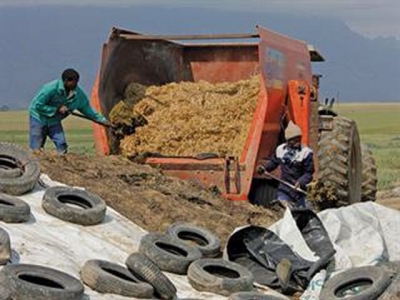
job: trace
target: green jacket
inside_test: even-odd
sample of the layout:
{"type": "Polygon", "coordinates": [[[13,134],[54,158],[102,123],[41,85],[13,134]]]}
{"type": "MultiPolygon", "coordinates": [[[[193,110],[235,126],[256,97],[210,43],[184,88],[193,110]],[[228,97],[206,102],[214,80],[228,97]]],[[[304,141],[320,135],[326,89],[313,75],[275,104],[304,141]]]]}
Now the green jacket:
{"type": "Polygon", "coordinates": [[[67,107],[70,112],[77,110],[86,116],[101,122],[105,122],[106,118],[101,114],[93,110],[85,93],[79,86],[75,89],[74,94],[70,99],[68,99],[66,93],[63,82],[62,80],[55,80],[46,84],[45,84],[31,102],[29,109],[30,115],[41,122],[44,125],[53,125],[58,123],[68,115],[62,115],[58,113],[58,109],[63,105],[67,107]]]}

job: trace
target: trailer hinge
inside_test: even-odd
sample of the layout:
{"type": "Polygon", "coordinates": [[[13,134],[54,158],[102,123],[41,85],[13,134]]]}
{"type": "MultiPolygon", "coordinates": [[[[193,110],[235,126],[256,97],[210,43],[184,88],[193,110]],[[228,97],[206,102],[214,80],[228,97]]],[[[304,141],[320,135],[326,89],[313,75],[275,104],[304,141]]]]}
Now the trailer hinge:
{"type": "Polygon", "coordinates": [[[232,156],[228,156],[225,160],[224,173],[225,189],[227,194],[239,194],[241,189],[240,184],[240,170],[239,161],[237,157],[232,156]]]}

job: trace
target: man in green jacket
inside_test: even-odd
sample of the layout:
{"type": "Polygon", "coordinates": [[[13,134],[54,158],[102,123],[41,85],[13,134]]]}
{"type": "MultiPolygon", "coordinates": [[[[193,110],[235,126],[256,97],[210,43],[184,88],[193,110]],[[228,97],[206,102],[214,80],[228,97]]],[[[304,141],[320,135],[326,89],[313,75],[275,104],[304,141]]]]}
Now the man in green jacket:
{"type": "Polygon", "coordinates": [[[59,154],[66,154],[68,147],[62,125],[62,120],[68,116],[72,111],[77,110],[86,116],[103,123],[110,125],[110,124],[103,115],[95,111],[90,105],[88,98],[83,90],[78,86],[79,74],[75,69],[67,69],[62,72],[61,80],[55,80],[44,85],[31,102],[29,109],[30,117],[30,148],[33,150],[39,150],[43,148],[45,144],[47,136],[52,140],[59,154]]]}

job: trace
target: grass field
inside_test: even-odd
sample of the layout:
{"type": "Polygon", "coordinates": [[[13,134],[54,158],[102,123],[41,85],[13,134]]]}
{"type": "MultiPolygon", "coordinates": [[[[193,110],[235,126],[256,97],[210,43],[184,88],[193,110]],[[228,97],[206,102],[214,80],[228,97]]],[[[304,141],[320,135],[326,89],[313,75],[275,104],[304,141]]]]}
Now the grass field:
{"type": "MultiPolygon", "coordinates": [[[[77,153],[94,153],[94,144],[92,132],[92,126],[90,121],[83,120],[74,116],[70,116],[63,123],[69,146],[69,151],[77,153]]],[[[7,112],[0,112],[0,141],[7,141],[16,143],[22,145],[27,146],[29,137],[28,134],[29,126],[28,113],[25,111],[11,111],[7,112]]],[[[46,149],[54,149],[53,143],[49,140],[46,144],[46,149]]]]}
{"type": "MultiPolygon", "coordinates": [[[[358,127],[362,142],[368,145],[373,152],[377,162],[379,180],[378,185],[380,190],[388,189],[400,184],[400,104],[379,104],[354,103],[350,104],[338,104],[337,109],[341,115],[348,117],[357,121],[358,127]]],[[[16,143],[27,146],[28,142],[28,116],[26,111],[11,111],[9,112],[0,112],[0,141],[7,141],[16,143]]],[[[94,154],[94,143],[92,133],[92,127],[91,122],[71,116],[64,123],[64,125],[71,152],[94,154]]],[[[54,149],[52,143],[48,142],[45,148],[54,149]]]]}
{"type": "Polygon", "coordinates": [[[373,153],[376,160],[378,171],[378,188],[381,190],[388,189],[400,184],[400,103],[393,104],[362,104],[359,103],[355,104],[340,104],[338,109],[339,114],[353,119],[357,122],[362,142],[368,145],[373,153]]]}

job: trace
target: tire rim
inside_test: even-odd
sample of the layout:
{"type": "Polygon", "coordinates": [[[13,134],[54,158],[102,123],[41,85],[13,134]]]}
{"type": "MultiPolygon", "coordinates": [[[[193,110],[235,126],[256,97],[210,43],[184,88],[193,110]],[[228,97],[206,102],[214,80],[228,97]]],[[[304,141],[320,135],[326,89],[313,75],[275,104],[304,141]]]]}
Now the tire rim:
{"type": "Polygon", "coordinates": [[[140,281],[136,281],[133,277],[126,276],[128,275],[124,274],[121,272],[112,268],[106,267],[101,267],[101,269],[108,273],[121,279],[130,282],[137,283],[140,281]]]}
{"type": "Polygon", "coordinates": [[[22,165],[22,163],[10,156],[4,155],[0,155],[0,169],[10,170],[15,169],[20,169],[18,165],[22,165]]]}
{"type": "Polygon", "coordinates": [[[88,201],[82,197],[74,195],[66,194],[64,195],[59,195],[57,198],[58,201],[69,206],[76,208],[86,209],[90,209],[93,208],[92,204],[88,201]]]}
{"type": "Polygon", "coordinates": [[[64,289],[66,288],[59,283],[48,278],[42,277],[37,275],[29,274],[19,274],[18,277],[20,280],[31,283],[37,285],[45,286],[49,288],[60,289],[64,289]]]}
{"type": "Polygon", "coordinates": [[[345,298],[349,296],[353,296],[358,294],[372,286],[373,282],[369,279],[358,279],[344,284],[340,286],[335,290],[334,295],[341,298],[345,298]]]}
{"type": "Polygon", "coordinates": [[[240,274],[236,271],[226,267],[213,265],[208,265],[210,266],[206,266],[202,269],[207,272],[217,277],[223,278],[227,278],[234,279],[240,278],[240,274]]]}
{"type": "Polygon", "coordinates": [[[190,243],[191,244],[199,246],[205,246],[209,245],[209,244],[208,240],[201,235],[194,232],[186,231],[180,231],[177,235],[180,239],[190,243]]]}
{"type": "Polygon", "coordinates": [[[155,244],[157,247],[165,251],[177,256],[184,257],[188,257],[188,253],[184,250],[180,248],[173,245],[162,242],[158,242],[158,240],[155,244]]]}

